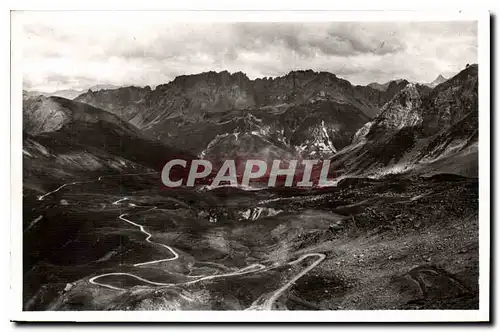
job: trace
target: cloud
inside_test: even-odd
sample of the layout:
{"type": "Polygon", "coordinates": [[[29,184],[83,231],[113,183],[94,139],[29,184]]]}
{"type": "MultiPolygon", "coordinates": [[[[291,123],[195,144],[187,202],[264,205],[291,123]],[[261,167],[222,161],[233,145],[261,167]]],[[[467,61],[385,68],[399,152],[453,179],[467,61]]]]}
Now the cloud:
{"type": "Polygon", "coordinates": [[[53,91],[57,89],[85,89],[92,85],[105,83],[117,85],[156,85],[168,82],[179,75],[196,73],[212,70],[243,71],[251,78],[283,75],[294,69],[308,69],[330,71],[356,84],[367,84],[374,81],[381,82],[399,78],[422,82],[432,81],[437,75],[456,73],[468,63],[477,63],[477,22],[343,22],[289,23],[171,23],[154,20],[150,22],[110,21],[105,15],[85,14],[81,12],[77,15],[47,14],[42,13],[28,17],[23,28],[22,40],[23,48],[23,78],[26,87],[44,91],[53,91]]]}
{"type": "Polygon", "coordinates": [[[243,49],[252,50],[266,49],[270,44],[278,45],[290,52],[294,52],[307,57],[311,57],[318,53],[326,55],[340,55],[345,56],[369,53],[381,55],[403,51],[405,44],[388,34],[377,34],[378,29],[375,25],[366,30],[365,26],[355,23],[259,23],[261,24],[247,23],[244,24],[235,24],[233,28],[235,32],[234,37],[238,46],[243,49]]]}

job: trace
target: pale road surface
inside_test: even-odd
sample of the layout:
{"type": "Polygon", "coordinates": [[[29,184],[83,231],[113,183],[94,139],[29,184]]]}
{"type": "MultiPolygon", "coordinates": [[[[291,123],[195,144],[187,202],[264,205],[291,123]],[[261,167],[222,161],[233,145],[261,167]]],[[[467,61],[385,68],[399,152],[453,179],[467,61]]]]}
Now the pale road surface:
{"type": "Polygon", "coordinates": [[[47,196],[48,196],[60,190],[69,185],[73,185],[79,183],[77,182],[70,182],[72,183],[67,183],[62,185],[56,189],[43,195],[38,197],[38,201],[39,199],[40,201],[47,196]]]}
{"type": "Polygon", "coordinates": [[[125,200],[129,200],[128,199],[127,197],[123,198],[122,198],[112,203],[112,205],[116,205],[120,202],[125,200]]]}
{"type": "MultiPolygon", "coordinates": [[[[150,243],[159,245],[169,250],[173,255],[173,257],[157,260],[150,261],[139,263],[134,264],[134,266],[140,266],[158,263],[166,261],[170,261],[175,260],[179,258],[179,256],[170,246],[156,242],[151,241],[152,234],[148,233],[143,226],[133,222],[125,217],[128,214],[123,214],[118,217],[122,220],[139,228],[139,230],[143,233],[147,235],[145,241],[150,243]]],[[[147,212],[156,209],[157,208],[155,207],[151,209],[143,212],[147,212]]]]}
{"type": "Polygon", "coordinates": [[[306,274],[320,263],[326,258],[326,255],[319,253],[311,253],[309,254],[305,254],[301,256],[296,260],[288,263],[288,265],[293,265],[298,263],[308,257],[318,256],[318,258],[315,262],[305,269],[303,270],[288,282],[269,296],[262,305],[258,303],[262,301],[262,298],[254,302],[251,307],[246,310],[271,310],[274,303],[283,293],[299,279],[306,274]]]}
{"type": "MultiPolygon", "coordinates": [[[[272,269],[280,265],[275,263],[267,267],[265,265],[256,263],[230,273],[218,274],[207,276],[190,276],[198,278],[194,280],[183,283],[164,283],[151,281],[131,273],[117,272],[107,273],[95,276],[89,279],[89,283],[99,286],[118,291],[126,291],[126,289],[99,282],[95,280],[108,276],[128,276],[149,284],[156,286],[174,286],[191,285],[206,280],[218,278],[235,276],[259,272],[272,269]]],[[[309,257],[317,256],[317,260],[296,275],[284,285],[272,293],[260,298],[251,305],[247,310],[272,310],[275,302],[281,295],[299,279],[310,271],[323,261],[326,256],[321,253],[308,253],[291,262],[286,265],[294,265],[309,257]]],[[[179,254],[170,246],[157,242],[151,241],[152,234],[146,231],[144,226],[125,218],[129,214],[122,214],[118,218],[138,228],[143,233],[146,235],[145,241],[149,243],[161,246],[169,250],[172,256],[164,259],[142,262],[134,264],[133,266],[143,266],[168,261],[173,261],[179,259],[179,254]]],[[[52,191],[38,197],[38,200],[42,200],[46,197],[60,190],[69,185],[73,185],[86,182],[73,182],[64,184],[52,191]]],[[[111,203],[117,205],[122,201],[129,199],[125,197],[111,203]]],[[[158,208],[154,207],[142,212],[147,212],[158,208]]],[[[192,299],[183,295],[186,300],[193,301],[192,299]]],[[[98,178],[99,182],[104,176],[98,178]]]]}

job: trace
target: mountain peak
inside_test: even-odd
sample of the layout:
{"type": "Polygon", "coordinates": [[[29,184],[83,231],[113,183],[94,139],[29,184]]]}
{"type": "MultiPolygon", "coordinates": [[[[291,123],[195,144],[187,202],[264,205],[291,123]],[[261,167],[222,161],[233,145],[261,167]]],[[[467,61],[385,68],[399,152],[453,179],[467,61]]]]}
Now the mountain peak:
{"type": "Polygon", "coordinates": [[[395,94],[393,98],[382,107],[380,112],[375,119],[370,131],[373,133],[378,132],[385,134],[389,132],[394,132],[404,127],[410,127],[416,125],[422,121],[420,106],[422,102],[421,97],[416,84],[409,81],[404,88],[396,94],[395,94]]]}
{"type": "Polygon", "coordinates": [[[426,84],[428,86],[432,88],[433,88],[442,83],[448,80],[449,79],[445,78],[442,74],[439,74],[435,80],[430,83],[426,84]]]}
{"type": "Polygon", "coordinates": [[[444,82],[448,79],[446,78],[441,74],[431,83],[438,85],[436,84],[439,84],[444,82]]]}

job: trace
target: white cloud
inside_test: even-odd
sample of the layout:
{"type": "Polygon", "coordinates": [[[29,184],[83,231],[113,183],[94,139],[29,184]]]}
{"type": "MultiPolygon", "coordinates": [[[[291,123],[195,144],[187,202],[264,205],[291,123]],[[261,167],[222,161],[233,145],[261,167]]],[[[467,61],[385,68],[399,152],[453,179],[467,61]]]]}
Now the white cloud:
{"type": "Polygon", "coordinates": [[[449,75],[463,69],[465,64],[477,62],[477,24],[473,22],[396,22],[376,23],[372,22],[306,23],[171,23],[159,19],[135,22],[132,16],[116,20],[113,13],[52,13],[25,13],[23,29],[23,71],[25,86],[35,90],[50,91],[69,88],[82,89],[98,83],[107,83],[117,85],[156,85],[168,82],[178,75],[191,74],[212,70],[243,71],[251,78],[282,75],[294,69],[308,69],[329,71],[349,80],[354,84],[367,84],[374,81],[383,82],[393,79],[400,78],[423,82],[430,82],[439,74],[449,75]]]}

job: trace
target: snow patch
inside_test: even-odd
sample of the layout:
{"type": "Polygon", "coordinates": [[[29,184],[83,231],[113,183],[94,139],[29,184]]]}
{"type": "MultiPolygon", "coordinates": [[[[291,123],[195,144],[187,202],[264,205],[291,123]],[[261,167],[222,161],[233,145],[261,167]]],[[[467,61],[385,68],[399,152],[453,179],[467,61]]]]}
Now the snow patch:
{"type": "Polygon", "coordinates": [[[321,124],[321,128],[323,132],[328,143],[329,148],[335,153],[337,153],[337,149],[334,146],[330,138],[324,123],[324,120],[322,120],[321,124]]]}
{"type": "Polygon", "coordinates": [[[222,134],[218,134],[212,141],[211,140],[207,146],[199,155],[200,158],[204,158],[207,153],[209,150],[223,139],[230,135],[228,134],[230,133],[226,133],[222,134]]]}
{"type": "Polygon", "coordinates": [[[241,213],[241,215],[244,219],[251,220],[256,220],[260,218],[261,217],[267,217],[274,216],[282,212],[284,210],[265,207],[257,207],[255,208],[251,208],[246,210],[241,213]]]}

